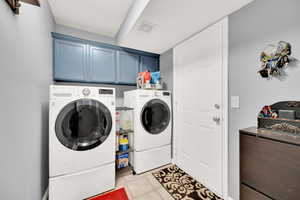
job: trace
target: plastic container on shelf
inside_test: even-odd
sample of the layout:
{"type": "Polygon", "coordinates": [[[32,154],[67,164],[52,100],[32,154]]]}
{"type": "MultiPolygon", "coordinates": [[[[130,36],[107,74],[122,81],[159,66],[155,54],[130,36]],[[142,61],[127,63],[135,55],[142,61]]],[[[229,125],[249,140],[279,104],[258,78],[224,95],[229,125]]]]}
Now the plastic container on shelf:
{"type": "Polygon", "coordinates": [[[127,153],[123,153],[125,154],[118,154],[116,157],[116,164],[118,169],[120,169],[128,166],[129,162],[129,154],[127,153]]]}
{"type": "Polygon", "coordinates": [[[124,107],[117,107],[116,110],[116,168],[119,169],[126,167],[129,165],[129,159],[130,161],[132,155],[131,152],[133,148],[131,145],[133,144],[133,114],[133,110],[132,108],[124,107]]]}
{"type": "Polygon", "coordinates": [[[132,111],[122,111],[121,115],[120,116],[120,129],[123,130],[127,131],[128,130],[132,130],[133,126],[132,128],[132,111]]]}
{"type": "Polygon", "coordinates": [[[123,152],[121,151],[127,151],[129,148],[129,142],[127,138],[123,138],[121,139],[120,140],[119,147],[119,151],[123,152]]]}
{"type": "Polygon", "coordinates": [[[120,121],[121,115],[121,111],[116,111],[116,132],[118,133],[120,130],[121,126],[120,121]]]}

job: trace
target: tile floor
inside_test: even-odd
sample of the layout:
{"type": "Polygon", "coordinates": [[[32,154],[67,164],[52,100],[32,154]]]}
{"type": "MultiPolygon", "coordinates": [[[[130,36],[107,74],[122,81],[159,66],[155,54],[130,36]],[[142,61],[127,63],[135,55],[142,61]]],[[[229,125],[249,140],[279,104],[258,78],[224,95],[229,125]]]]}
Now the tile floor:
{"type": "Polygon", "coordinates": [[[140,175],[131,175],[130,171],[119,173],[117,173],[116,183],[117,187],[117,188],[124,187],[130,200],[174,200],[170,195],[153,176],[152,173],[168,166],[169,165],[144,173],[140,175]]]}

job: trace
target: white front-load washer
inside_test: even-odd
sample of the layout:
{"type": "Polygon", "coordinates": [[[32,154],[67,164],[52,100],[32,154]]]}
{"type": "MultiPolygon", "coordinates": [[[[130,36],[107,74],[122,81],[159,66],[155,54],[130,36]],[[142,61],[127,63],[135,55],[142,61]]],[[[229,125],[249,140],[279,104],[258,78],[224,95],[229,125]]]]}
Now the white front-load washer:
{"type": "Polygon", "coordinates": [[[115,187],[115,90],[111,88],[88,87],[82,86],[73,86],[51,85],[50,90],[49,119],[49,200],[80,200],[102,193],[115,187]]]}
{"type": "Polygon", "coordinates": [[[171,163],[171,148],[172,126],[171,92],[167,91],[145,90],[132,90],[124,93],[124,104],[125,106],[134,108],[134,133],[131,140],[134,151],[130,161],[131,165],[133,165],[134,171],[139,174],[147,171],[171,163]]]}

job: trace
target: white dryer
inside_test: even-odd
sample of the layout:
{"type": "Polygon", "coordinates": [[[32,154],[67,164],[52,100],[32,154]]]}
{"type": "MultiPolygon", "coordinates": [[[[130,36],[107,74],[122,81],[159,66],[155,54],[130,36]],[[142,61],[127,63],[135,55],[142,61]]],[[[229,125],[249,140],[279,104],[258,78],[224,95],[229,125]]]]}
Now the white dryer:
{"type": "Polygon", "coordinates": [[[132,90],[124,93],[124,102],[125,106],[134,108],[134,131],[133,138],[131,138],[132,144],[134,150],[132,158],[130,162],[137,174],[171,163],[171,148],[172,126],[171,92],[167,91],[141,90],[132,90]]]}
{"type": "Polygon", "coordinates": [[[49,125],[49,200],[81,200],[98,194],[114,188],[115,186],[115,90],[112,88],[106,88],[75,86],[64,86],[52,85],[50,88],[49,125]]]}

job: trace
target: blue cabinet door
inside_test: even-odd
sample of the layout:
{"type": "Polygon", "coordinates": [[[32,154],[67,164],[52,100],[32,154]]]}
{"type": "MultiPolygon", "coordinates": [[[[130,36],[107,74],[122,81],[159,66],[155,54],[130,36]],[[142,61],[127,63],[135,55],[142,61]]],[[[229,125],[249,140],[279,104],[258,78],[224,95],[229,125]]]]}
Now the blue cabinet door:
{"type": "Polygon", "coordinates": [[[118,67],[117,68],[118,74],[117,79],[118,77],[118,83],[127,84],[136,84],[136,80],[137,74],[139,70],[139,64],[140,56],[136,54],[131,53],[124,51],[118,51],[117,54],[117,63],[118,67]]]}
{"type": "Polygon", "coordinates": [[[149,70],[151,72],[159,71],[159,57],[155,57],[149,56],[141,55],[140,62],[140,71],[144,71],[149,70]]]}
{"type": "Polygon", "coordinates": [[[52,33],[54,46],[53,75],[54,80],[59,81],[89,82],[119,84],[136,84],[136,76],[138,72],[148,70],[152,72],[159,70],[159,55],[127,48],[85,40],[57,33],[52,33]]]}
{"type": "Polygon", "coordinates": [[[53,72],[54,80],[73,81],[86,81],[87,59],[87,45],[83,43],[68,41],[56,39],[54,41],[54,67],[53,72]]]}
{"type": "Polygon", "coordinates": [[[103,48],[95,46],[90,46],[89,49],[89,63],[90,73],[89,71],[90,76],[90,80],[91,82],[104,83],[115,83],[116,81],[116,50],[111,49],[107,48],[103,48]]]}

